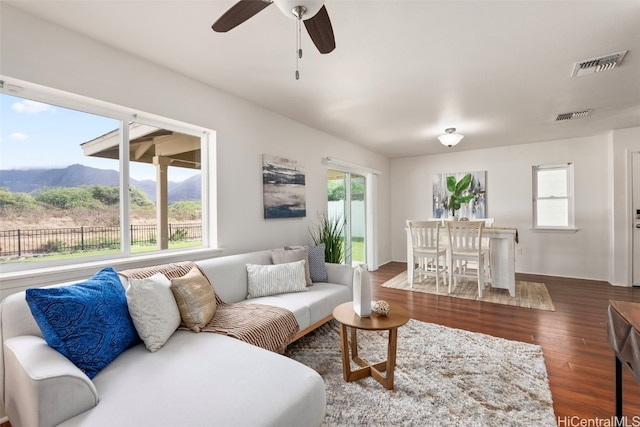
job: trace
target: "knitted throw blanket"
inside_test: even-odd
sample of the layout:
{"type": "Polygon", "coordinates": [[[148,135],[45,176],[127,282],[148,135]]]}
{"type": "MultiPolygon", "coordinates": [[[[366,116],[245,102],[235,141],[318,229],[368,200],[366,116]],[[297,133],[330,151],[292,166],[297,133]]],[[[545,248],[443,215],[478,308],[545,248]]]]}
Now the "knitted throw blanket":
{"type": "MultiPolygon", "coordinates": [[[[262,304],[252,304],[224,303],[216,293],[217,308],[214,317],[202,330],[208,332],[212,332],[230,336],[265,349],[282,354],[299,330],[299,325],[292,312],[286,309],[262,304]]],[[[127,278],[147,278],[157,273],[162,273],[169,279],[176,278],[186,275],[192,268],[198,266],[194,262],[187,261],[176,263],[166,264],[153,267],[125,270],[118,273],[127,278]]]]}

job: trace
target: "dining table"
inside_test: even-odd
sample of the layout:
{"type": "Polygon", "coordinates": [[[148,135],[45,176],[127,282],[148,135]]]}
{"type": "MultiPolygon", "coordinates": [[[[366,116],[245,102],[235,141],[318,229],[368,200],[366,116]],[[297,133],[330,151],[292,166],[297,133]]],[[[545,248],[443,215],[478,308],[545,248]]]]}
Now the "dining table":
{"type": "MultiPolygon", "coordinates": [[[[517,228],[507,227],[492,226],[482,228],[482,239],[484,247],[488,250],[490,274],[485,277],[485,283],[489,283],[492,288],[506,289],[511,297],[515,297],[515,247],[518,242],[518,235],[517,228]]],[[[408,277],[412,277],[415,267],[411,234],[410,230],[406,227],[407,239],[407,271],[408,277]]],[[[448,248],[449,244],[446,225],[440,228],[440,239],[442,246],[448,248]]]]}

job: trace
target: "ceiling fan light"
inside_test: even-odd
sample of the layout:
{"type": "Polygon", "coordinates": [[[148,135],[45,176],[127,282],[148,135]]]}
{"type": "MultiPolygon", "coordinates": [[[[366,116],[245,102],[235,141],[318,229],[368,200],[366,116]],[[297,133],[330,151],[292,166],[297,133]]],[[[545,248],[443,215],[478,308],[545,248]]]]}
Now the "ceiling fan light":
{"type": "Polygon", "coordinates": [[[310,19],[317,14],[324,4],[324,0],[274,0],[274,2],[284,15],[289,17],[293,19],[297,18],[294,11],[295,7],[301,6],[305,8],[306,10],[302,18],[304,20],[310,19]]]}
{"type": "Polygon", "coordinates": [[[448,147],[454,146],[462,140],[464,136],[462,134],[456,133],[456,128],[449,128],[445,130],[445,133],[438,136],[439,141],[444,145],[448,147]]]}

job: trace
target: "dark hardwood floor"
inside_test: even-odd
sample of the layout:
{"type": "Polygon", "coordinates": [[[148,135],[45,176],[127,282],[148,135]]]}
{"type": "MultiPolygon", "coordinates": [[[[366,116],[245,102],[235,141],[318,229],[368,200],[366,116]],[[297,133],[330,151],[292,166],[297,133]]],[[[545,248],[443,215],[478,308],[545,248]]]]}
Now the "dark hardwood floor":
{"type": "MultiPolygon", "coordinates": [[[[518,279],[546,283],[557,311],[552,312],[500,305],[384,288],[379,286],[405,269],[406,263],[392,262],[371,273],[373,300],[381,299],[405,307],[415,319],[540,345],[543,349],[554,403],[554,408],[559,426],[582,425],[614,425],[604,423],[614,415],[614,355],[607,341],[607,309],[610,299],[640,301],[640,289],[615,287],[605,282],[544,276],[517,274],[518,279]]],[[[623,377],[624,414],[628,417],[628,425],[640,425],[640,389],[629,372],[624,368],[623,377]]],[[[401,364],[401,354],[397,360],[401,364]]]]}
{"type": "MultiPolygon", "coordinates": [[[[407,268],[405,263],[392,262],[371,273],[373,300],[383,300],[406,307],[414,319],[540,345],[543,349],[554,403],[554,410],[560,426],[577,425],[611,425],[607,424],[574,424],[580,420],[610,420],[614,413],[614,354],[607,340],[607,308],[610,300],[640,301],[640,289],[611,286],[606,282],[533,275],[517,274],[517,279],[546,283],[557,311],[552,312],[478,302],[422,293],[384,288],[380,285],[407,268]]],[[[636,384],[630,372],[623,368],[623,410],[630,426],[634,421],[640,424],[640,385],[636,384]]]]}

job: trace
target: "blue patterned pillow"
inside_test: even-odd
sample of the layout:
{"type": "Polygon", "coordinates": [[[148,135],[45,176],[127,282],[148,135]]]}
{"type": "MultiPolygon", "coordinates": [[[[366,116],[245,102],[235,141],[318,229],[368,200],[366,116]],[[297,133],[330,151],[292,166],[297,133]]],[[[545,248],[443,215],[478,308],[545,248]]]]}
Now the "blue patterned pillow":
{"type": "Polygon", "coordinates": [[[308,251],[309,269],[312,282],[328,282],[328,274],[326,269],[325,260],[325,247],[324,243],[317,246],[309,246],[308,251]]]}
{"type": "Polygon", "coordinates": [[[106,267],[84,282],[72,285],[52,288],[32,288],[26,290],[26,300],[47,344],[68,358],[91,379],[126,349],[138,342],[139,338],[128,311],[125,292],[117,273],[112,267],[106,267]]]}

